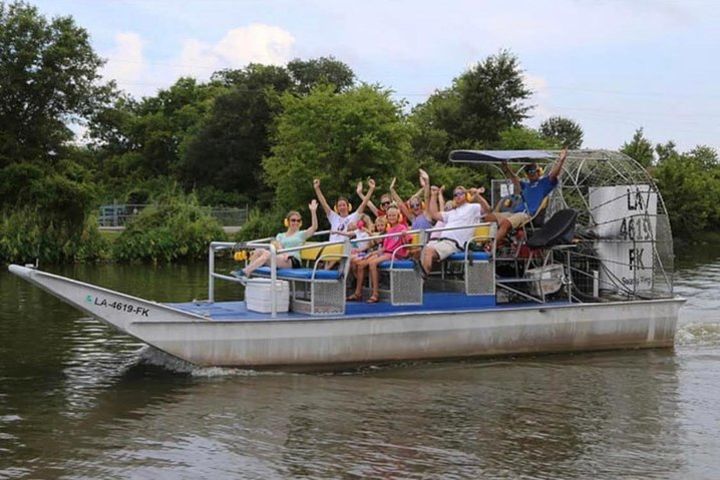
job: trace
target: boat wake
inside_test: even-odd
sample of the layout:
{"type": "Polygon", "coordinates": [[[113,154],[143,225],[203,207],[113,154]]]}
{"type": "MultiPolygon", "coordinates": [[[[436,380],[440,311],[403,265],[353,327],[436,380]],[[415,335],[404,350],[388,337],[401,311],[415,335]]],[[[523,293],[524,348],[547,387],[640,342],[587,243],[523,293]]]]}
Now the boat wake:
{"type": "Polygon", "coordinates": [[[676,344],[680,346],[707,346],[720,345],[720,322],[706,323],[701,323],[689,323],[679,327],[675,339],[676,344]]]}
{"type": "Polygon", "coordinates": [[[162,368],[171,372],[185,374],[195,377],[209,378],[218,377],[241,376],[278,375],[282,372],[260,372],[253,370],[247,369],[216,367],[201,367],[172,356],[151,346],[146,345],[139,351],[139,364],[162,368]]]}

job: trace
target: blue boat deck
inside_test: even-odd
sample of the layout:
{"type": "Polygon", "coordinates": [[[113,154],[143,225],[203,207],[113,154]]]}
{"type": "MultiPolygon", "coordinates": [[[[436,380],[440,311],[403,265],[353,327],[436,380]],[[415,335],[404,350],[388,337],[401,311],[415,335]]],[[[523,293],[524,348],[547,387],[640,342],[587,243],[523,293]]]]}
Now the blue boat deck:
{"type": "Polygon", "coordinates": [[[381,317],[393,314],[421,312],[444,312],[509,308],[538,307],[538,303],[496,305],[494,295],[468,296],[463,293],[441,292],[425,292],[423,305],[392,306],[389,302],[380,302],[373,304],[362,302],[347,302],[345,314],[317,315],[311,315],[303,313],[289,312],[278,313],[276,318],[272,319],[269,313],[248,312],[245,301],[229,301],[210,304],[198,302],[178,303],[171,303],[166,305],[190,313],[201,315],[216,321],[248,321],[252,322],[263,321],[294,320],[320,319],[327,318],[353,318],[373,316],[381,317]]]}

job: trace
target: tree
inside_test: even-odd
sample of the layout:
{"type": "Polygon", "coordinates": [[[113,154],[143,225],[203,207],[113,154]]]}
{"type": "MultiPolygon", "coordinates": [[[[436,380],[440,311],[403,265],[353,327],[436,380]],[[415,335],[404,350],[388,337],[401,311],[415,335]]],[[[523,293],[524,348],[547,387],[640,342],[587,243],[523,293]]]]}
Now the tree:
{"type": "Polygon", "coordinates": [[[680,154],[677,150],[676,145],[674,141],[670,140],[664,144],[656,144],[655,151],[658,156],[658,163],[661,164],[669,160],[676,159],[680,158],[680,154]]]}
{"type": "Polygon", "coordinates": [[[104,63],[92,50],[87,32],[76,25],[71,17],[56,17],[49,21],[38,13],[36,8],[22,2],[0,3],[0,133],[0,220],[3,226],[0,241],[0,256],[7,260],[26,261],[36,258],[49,261],[75,260],[97,236],[97,230],[90,227],[87,214],[94,204],[96,193],[86,155],[70,143],[73,135],[67,124],[85,122],[110,100],[113,84],[100,85],[97,69],[104,63]]]}
{"type": "Polygon", "coordinates": [[[623,153],[634,159],[646,168],[652,165],[654,158],[652,144],[644,136],[642,127],[636,130],[632,140],[623,144],[620,150],[623,153]]]}
{"type": "Polygon", "coordinates": [[[228,70],[214,75],[213,80],[228,87],[227,91],[217,97],[211,112],[202,122],[196,135],[187,141],[180,171],[182,180],[186,187],[194,187],[207,196],[218,198],[218,192],[225,192],[227,200],[268,204],[273,201],[270,189],[265,185],[261,160],[269,155],[274,121],[284,108],[279,97],[286,92],[298,95],[306,95],[314,85],[329,85],[333,92],[340,92],[353,84],[354,73],[343,63],[331,58],[320,58],[305,61],[296,59],[289,63],[287,68],[252,64],[242,70],[228,70]]]}
{"type": "Polygon", "coordinates": [[[532,108],[524,103],[532,93],[524,84],[518,59],[508,51],[502,51],[496,55],[491,56],[454,79],[450,88],[436,92],[423,104],[417,106],[413,111],[413,122],[416,126],[416,135],[413,142],[416,154],[436,159],[443,158],[452,148],[473,148],[492,147],[500,141],[500,134],[507,129],[520,126],[522,121],[528,117],[528,111],[532,108]]]}
{"type": "Polygon", "coordinates": [[[554,116],[549,118],[541,123],[540,128],[541,134],[546,138],[551,140],[556,144],[561,147],[565,146],[569,149],[577,149],[582,146],[583,138],[583,131],[579,124],[569,119],[558,116],[554,116]]]}
{"type": "Polygon", "coordinates": [[[304,61],[299,59],[295,59],[288,63],[287,68],[294,82],[294,90],[299,93],[306,94],[315,86],[321,84],[325,84],[334,85],[336,94],[351,87],[355,80],[355,74],[347,65],[332,57],[321,57],[317,59],[312,59],[304,61]]]}
{"type": "Polygon", "coordinates": [[[313,177],[320,177],[325,196],[332,202],[339,195],[347,195],[354,190],[355,182],[371,177],[388,182],[394,176],[401,176],[409,171],[410,147],[410,131],[401,111],[401,105],[391,100],[390,92],[375,86],[362,85],[337,94],[332,86],[318,86],[306,96],[299,97],[286,93],[282,98],[283,111],[278,118],[271,156],[263,162],[267,180],[274,189],[276,206],[283,211],[304,206],[313,195],[312,183],[313,177]]]}
{"type": "Polygon", "coordinates": [[[107,173],[133,181],[137,178],[143,178],[172,175],[177,170],[180,158],[180,147],[187,138],[194,134],[207,112],[211,110],[215,97],[227,89],[217,84],[198,84],[193,78],[181,77],[169,88],[161,90],[153,97],[146,97],[139,101],[123,96],[118,98],[114,105],[99,112],[94,118],[90,126],[90,134],[99,157],[106,165],[117,170],[107,173]]]}
{"type": "Polygon", "coordinates": [[[98,68],[104,63],[91,48],[87,32],[76,25],[72,17],[57,17],[49,21],[40,15],[36,8],[23,2],[0,3],[0,112],[0,168],[21,161],[50,161],[61,156],[66,142],[72,138],[72,133],[67,126],[67,122],[79,122],[89,117],[108,100],[112,85],[99,85],[98,68]]]}
{"type": "Polygon", "coordinates": [[[560,146],[554,138],[550,138],[533,129],[525,127],[513,127],[500,133],[500,140],[497,146],[499,149],[510,150],[537,149],[551,149],[560,146]]]}

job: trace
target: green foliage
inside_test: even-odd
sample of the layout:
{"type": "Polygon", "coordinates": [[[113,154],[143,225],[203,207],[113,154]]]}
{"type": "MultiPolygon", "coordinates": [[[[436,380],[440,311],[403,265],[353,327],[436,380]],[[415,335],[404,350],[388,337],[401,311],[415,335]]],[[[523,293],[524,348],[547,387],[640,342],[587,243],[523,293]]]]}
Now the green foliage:
{"type": "Polygon", "coordinates": [[[97,114],[91,124],[90,133],[97,155],[102,163],[100,180],[112,190],[119,185],[127,185],[154,177],[175,175],[180,166],[181,146],[194,135],[204,117],[212,108],[216,97],[227,89],[217,84],[198,84],[193,78],[181,78],[169,88],[161,91],[154,97],[146,97],[139,101],[123,97],[119,98],[111,108],[107,108],[97,114]]]}
{"type": "Polygon", "coordinates": [[[441,160],[450,150],[460,148],[492,148],[501,140],[501,132],[514,127],[519,127],[522,121],[527,118],[531,107],[524,104],[532,92],[525,87],[518,59],[507,51],[502,51],[496,55],[491,56],[453,80],[451,88],[435,92],[425,103],[418,106],[413,110],[412,119],[415,126],[413,142],[416,158],[441,160]]]}
{"type": "Polygon", "coordinates": [[[277,208],[267,211],[256,209],[251,210],[247,220],[238,233],[233,237],[237,241],[244,241],[261,238],[273,237],[279,232],[283,230],[283,220],[286,213],[277,208]]]}
{"type": "Polygon", "coordinates": [[[707,229],[715,227],[714,223],[720,216],[720,184],[716,167],[714,172],[708,172],[701,161],[691,155],[673,155],[665,158],[663,162],[654,170],[654,175],[661,191],[670,219],[674,235],[684,237],[693,237],[707,229]]]}
{"type": "Polygon", "coordinates": [[[345,64],[337,60],[332,57],[322,57],[305,61],[299,59],[295,59],[288,63],[287,68],[294,82],[294,89],[297,93],[306,94],[316,85],[334,85],[336,93],[346,90],[354,84],[355,78],[354,72],[345,64]]]}
{"type": "Polygon", "coordinates": [[[281,212],[304,205],[313,195],[312,181],[315,176],[321,178],[323,190],[330,203],[339,195],[348,195],[356,181],[370,177],[390,179],[394,176],[402,176],[410,170],[410,130],[401,112],[401,106],[391,100],[390,93],[375,86],[362,85],[337,94],[331,86],[317,87],[303,98],[287,94],[282,97],[283,112],[278,119],[272,155],[263,162],[268,183],[275,188],[276,205],[281,212]]]}
{"type": "Polygon", "coordinates": [[[582,129],[579,124],[569,119],[558,116],[554,116],[549,118],[541,123],[540,128],[541,135],[549,140],[559,147],[565,146],[569,149],[577,149],[581,148],[584,134],[582,129]]]}
{"type": "Polygon", "coordinates": [[[646,168],[652,165],[654,158],[652,144],[644,137],[643,128],[639,128],[635,132],[632,140],[623,144],[620,151],[634,159],[646,168]]]}
{"type": "Polygon", "coordinates": [[[507,129],[500,133],[500,139],[497,146],[498,149],[516,150],[529,149],[550,149],[559,147],[556,138],[549,138],[534,129],[520,126],[507,129]]]}
{"type": "Polygon", "coordinates": [[[273,119],[281,111],[278,94],[273,88],[250,91],[239,86],[217,97],[210,115],[203,122],[197,134],[188,140],[184,150],[184,156],[179,170],[182,181],[187,188],[203,188],[211,186],[222,191],[242,193],[247,198],[258,199],[266,188],[262,182],[261,159],[270,152],[269,134],[273,119]]]}
{"type": "Polygon", "coordinates": [[[225,236],[220,225],[209,213],[200,207],[194,197],[180,194],[160,199],[160,203],[147,207],[135,217],[113,244],[113,257],[119,261],[137,261],[170,262],[179,260],[198,259],[206,259],[209,243],[214,240],[223,240],[225,236]]]}
{"type": "Polygon", "coordinates": [[[41,209],[34,206],[23,206],[0,214],[0,228],[2,232],[0,239],[0,260],[5,262],[24,263],[33,263],[36,259],[43,263],[52,263],[83,262],[106,259],[108,254],[108,244],[99,234],[96,217],[89,217],[81,228],[57,221],[41,209]]]}
{"type": "Polygon", "coordinates": [[[31,161],[51,161],[61,155],[66,141],[73,137],[66,124],[68,120],[87,118],[109,98],[110,86],[97,86],[100,77],[97,71],[103,62],[92,50],[87,32],[76,25],[71,17],[57,17],[49,21],[39,14],[36,8],[23,2],[0,3],[0,111],[0,168],[16,162],[31,161]]]}
{"type": "Polygon", "coordinates": [[[669,160],[674,159],[680,155],[676,148],[676,144],[672,140],[662,144],[656,144],[655,151],[658,157],[658,163],[661,164],[669,160]]]}

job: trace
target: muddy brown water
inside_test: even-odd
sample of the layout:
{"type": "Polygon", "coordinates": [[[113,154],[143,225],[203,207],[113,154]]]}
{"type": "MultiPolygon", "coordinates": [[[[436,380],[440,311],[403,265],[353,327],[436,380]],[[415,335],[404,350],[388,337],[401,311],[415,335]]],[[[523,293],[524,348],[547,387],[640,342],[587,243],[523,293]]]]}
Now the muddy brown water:
{"type": "MultiPolygon", "coordinates": [[[[717,478],[720,474],[720,258],[708,258],[706,249],[703,257],[687,251],[678,262],[675,291],[686,298],[674,349],[608,352],[452,362],[403,364],[331,374],[285,374],[187,366],[121,335],[4,271],[0,272],[0,478],[239,478],[258,479],[303,478],[608,478],[717,478]]],[[[159,301],[177,301],[206,297],[207,270],[204,264],[163,267],[106,265],[54,269],[62,274],[159,301]]],[[[230,298],[238,294],[236,285],[220,285],[219,298],[230,298]]]]}

